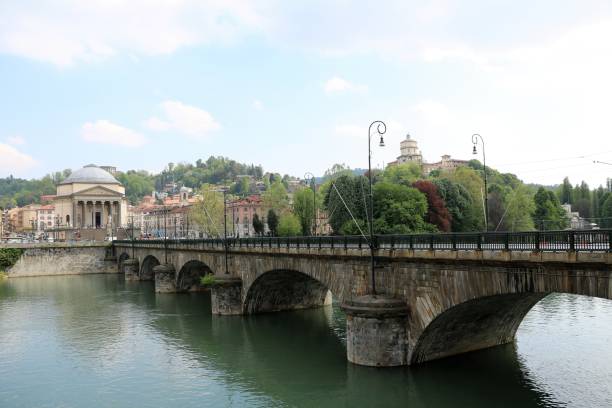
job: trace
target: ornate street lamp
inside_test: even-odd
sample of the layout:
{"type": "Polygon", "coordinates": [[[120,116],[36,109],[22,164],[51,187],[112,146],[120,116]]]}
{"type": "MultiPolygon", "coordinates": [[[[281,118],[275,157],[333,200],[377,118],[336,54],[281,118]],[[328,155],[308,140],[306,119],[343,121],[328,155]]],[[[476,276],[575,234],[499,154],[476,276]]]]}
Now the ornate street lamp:
{"type": "Polygon", "coordinates": [[[484,140],[480,134],[472,134],[473,151],[473,155],[477,155],[477,147],[478,139],[480,139],[482,145],[483,157],[483,165],[484,181],[484,185],[485,215],[485,231],[489,232],[488,231],[488,213],[489,215],[488,206],[488,200],[487,179],[486,166],[485,147],[484,140]]]}
{"type": "Polygon", "coordinates": [[[167,209],[165,205],[163,207],[164,231],[164,251],[165,265],[169,264],[168,263],[168,258],[167,253],[168,255],[167,235],[167,209]]]}
{"type": "Polygon", "coordinates": [[[228,260],[228,252],[227,229],[227,201],[226,197],[228,189],[226,188],[222,188],[223,195],[224,217],[224,247],[225,275],[229,275],[228,260]]]}
{"type": "Polygon", "coordinates": [[[308,172],[304,175],[305,180],[306,179],[311,178],[312,182],[313,198],[313,228],[314,234],[312,235],[316,236],[317,234],[317,218],[316,197],[316,181],[315,177],[312,173],[308,172]]]}
{"type": "Polygon", "coordinates": [[[370,237],[369,244],[370,249],[371,273],[372,295],[376,295],[375,267],[374,262],[374,253],[375,247],[373,229],[373,191],[372,186],[371,153],[371,130],[374,125],[376,125],[376,131],[380,136],[379,147],[385,147],[383,135],[386,131],[386,124],[381,121],[375,121],[370,124],[368,131],[368,167],[369,189],[369,223],[369,233],[370,237]]]}

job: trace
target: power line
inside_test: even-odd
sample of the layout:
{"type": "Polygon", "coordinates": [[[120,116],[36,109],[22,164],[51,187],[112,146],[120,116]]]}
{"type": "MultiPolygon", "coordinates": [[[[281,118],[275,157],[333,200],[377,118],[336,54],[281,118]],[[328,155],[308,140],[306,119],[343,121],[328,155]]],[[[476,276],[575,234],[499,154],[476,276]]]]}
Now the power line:
{"type": "Polygon", "coordinates": [[[556,158],[543,160],[529,161],[512,163],[508,163],[498,164],[498,166],[508,166],[521,165],[530,164],[545,163],[550,162],[567,160],[582,159],[589,157],[597,156],[609,153],[612,153],[612,149],[608,151],[600,152],[577,156],[560,158],[556,158]]]}

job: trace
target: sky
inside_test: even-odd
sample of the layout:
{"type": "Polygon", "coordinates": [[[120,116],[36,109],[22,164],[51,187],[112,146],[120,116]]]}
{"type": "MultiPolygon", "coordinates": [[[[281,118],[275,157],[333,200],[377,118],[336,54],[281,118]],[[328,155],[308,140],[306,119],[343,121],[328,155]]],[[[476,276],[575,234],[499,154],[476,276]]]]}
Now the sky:
{"type": "Polygon", "coordinates": [[[612,177],[612,166],[593,161],[612,162],[612,4],[609,0],[469,1],[448,0],[326,1],[160,0],[89,0],[21,1],[0,0],[0,176],[32,178],[66,168],[76,169],[90,163],[159,172],[170,162],[192,162],[219,154],[246,163],[261,164],[265,170],[302,177],[305,172],[321,175],[336,162],[359,168],[367,167],[368,125],[376,119],[386,122],[385,148],[377,147],[378,134],[373,130],[372,166],[381,167],[399,156],[399,142],[409,134],[417,141],[426,161],[435,162],[445,153],[459,159],[481,158],[482,145],[473,157],[471,135],[478,132],[484,140],[487,165],[517,175],[527,183],[559,184],[566,175],[574,185],[584,180],[594,188],[612,177]]]}

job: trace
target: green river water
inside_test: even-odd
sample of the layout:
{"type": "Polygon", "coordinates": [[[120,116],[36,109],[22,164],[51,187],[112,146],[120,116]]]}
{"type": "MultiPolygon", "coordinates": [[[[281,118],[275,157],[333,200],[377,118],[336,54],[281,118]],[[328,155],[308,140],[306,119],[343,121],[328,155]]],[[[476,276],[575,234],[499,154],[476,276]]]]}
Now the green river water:
{"type": "Polygon", "coordinates": [[[345,317],[336,305],[319,309],[241,317],[210,316],[210,294],[155,295],[151,282],[125,283],[122,276],[93,275],[23,278],[0,281],[0,407],[392,407],[612,407],[612,301],[576,296],[553,294],[544,299],[529,313],[519,329],[515,343],[412,367],[379,369],[355,366],[345,360],[345,317]]]}

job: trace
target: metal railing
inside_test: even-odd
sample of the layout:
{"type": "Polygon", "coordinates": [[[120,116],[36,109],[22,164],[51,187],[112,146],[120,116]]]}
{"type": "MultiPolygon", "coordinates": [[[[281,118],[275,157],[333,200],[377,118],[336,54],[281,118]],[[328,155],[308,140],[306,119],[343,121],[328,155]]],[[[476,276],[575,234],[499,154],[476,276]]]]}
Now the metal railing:
{"type": "MultiPolygon", "coordinates": [[[[407,249],[426,250],[498,250],[521,251],[583,251],[612,252],[612,229],[600,230],[578,231],[550,231],[510,232],[415,234],[399,235],[375,235],[374,240],[374,247],[378,249],[395,250],[407,249]]],[[[335,248],[344,249],[369,249],[368,240],[362,236],[300,236],[298,237],[271,237],[227,238],[228,248],[288,248],[321,249],[335,248]]],[[[203,250],[211,248],[223,249],[224,239],[173,239],[166,241],[169,249],[180,249],[203,250]]],[[[164,240],[134,240],[139,247],[156,247],[164,245],[164,240]]],[[[132,240],[115,240],[114,245],[131,244],[132,240]]]]}

